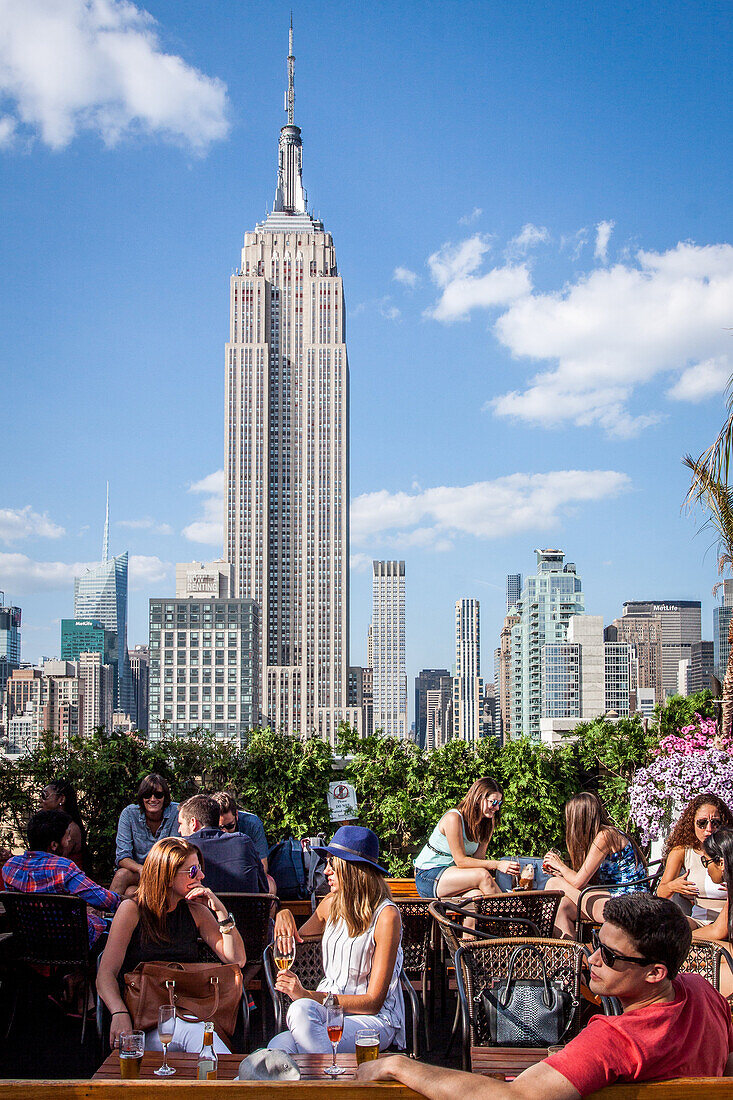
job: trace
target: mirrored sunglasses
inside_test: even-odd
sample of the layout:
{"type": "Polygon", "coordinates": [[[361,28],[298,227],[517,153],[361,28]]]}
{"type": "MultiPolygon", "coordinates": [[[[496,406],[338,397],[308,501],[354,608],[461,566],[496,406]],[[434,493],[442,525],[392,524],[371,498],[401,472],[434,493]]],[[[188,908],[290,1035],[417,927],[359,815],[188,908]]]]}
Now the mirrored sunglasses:
{"type": "Polygon", "coordinates": [[[192,881],[196,878],[200,870],[199,864],[193,864],[190,868],[186,869],[181,869],[180,873],[185,873],[192,881]]]}

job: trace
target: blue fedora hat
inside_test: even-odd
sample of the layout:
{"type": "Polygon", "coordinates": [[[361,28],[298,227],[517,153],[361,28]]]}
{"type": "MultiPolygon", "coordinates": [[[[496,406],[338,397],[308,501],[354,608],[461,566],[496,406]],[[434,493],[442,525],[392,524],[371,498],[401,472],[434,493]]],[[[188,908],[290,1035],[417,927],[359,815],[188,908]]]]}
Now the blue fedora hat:
{"type": "Polygon", "coordinates": [[[312,850],[324,856],[331,855],[348,862],[361,863],[372,867],[384,875],[388,875],[389,871],[378,863],[379,851],[379,840],[374,832],[361,826],[342,826],[337,830],[329,844],[325,846],[314,846],[312,850]]]}

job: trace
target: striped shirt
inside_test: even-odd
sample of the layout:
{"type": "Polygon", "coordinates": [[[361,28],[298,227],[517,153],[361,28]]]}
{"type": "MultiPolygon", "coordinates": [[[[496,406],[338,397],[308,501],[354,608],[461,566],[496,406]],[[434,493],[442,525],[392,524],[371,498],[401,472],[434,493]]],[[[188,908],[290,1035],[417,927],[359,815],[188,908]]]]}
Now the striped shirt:
{"type": "MultiPolygon", "coordinates": [[[[374,931],[378,917],[385,907],[395,904],[386,898],[377,908],[366,931],[352,938],[344,921],[327,922],[322,941],[323,961],[325,975],[317,987],[319,991],[350,995],[365,994],[368,990],[375,947],[374,931]]],[[[394,968],[386,998],[377,1016],[385,1025],[395,1030],[394,1041],[400,1050],[406,1046],[404,1003],[399,977],[403,961],[402,945],[400,940],[394,968]]]]}

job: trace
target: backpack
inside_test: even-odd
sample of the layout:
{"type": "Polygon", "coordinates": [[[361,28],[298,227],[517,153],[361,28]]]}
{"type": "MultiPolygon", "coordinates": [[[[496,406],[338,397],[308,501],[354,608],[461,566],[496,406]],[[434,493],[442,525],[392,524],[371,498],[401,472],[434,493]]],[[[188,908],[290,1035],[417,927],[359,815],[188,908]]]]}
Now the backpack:
{"type": "Polygon", "coordinates": [[[317,906],[316,897],[325,895],[329,890],[325,877],[325,859],[312,850],[312,845],[324,846],[326,842],[324,836],[314,836],[300,840],[294,837],[285,838],[271,848],[268,855],[268,872],[276,880],[278,897],[282,900],[294,900],[310,898],[313,909],[317,906]]]}

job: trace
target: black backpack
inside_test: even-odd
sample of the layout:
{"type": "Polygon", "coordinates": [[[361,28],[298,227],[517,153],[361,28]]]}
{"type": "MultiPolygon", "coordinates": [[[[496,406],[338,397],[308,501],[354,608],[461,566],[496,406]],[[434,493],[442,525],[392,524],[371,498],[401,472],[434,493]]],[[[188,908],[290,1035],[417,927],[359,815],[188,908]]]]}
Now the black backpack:
{"type": "Polygon", "coordinates": [[[300,900],[310,898],[314,910],[319,896],[324,896],[328,891],[328,886],[325,876],[325,858],[312,850],[312,846],[323,846],[327,843],[323,836],[314,836],[301,839],[290,837],[279,842],[270,849],[268,856],[268,872],[276,880],[278,897],[282,900],[300,900]]]}

